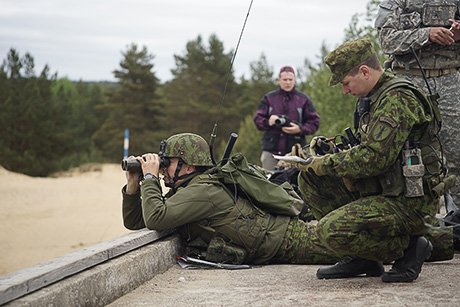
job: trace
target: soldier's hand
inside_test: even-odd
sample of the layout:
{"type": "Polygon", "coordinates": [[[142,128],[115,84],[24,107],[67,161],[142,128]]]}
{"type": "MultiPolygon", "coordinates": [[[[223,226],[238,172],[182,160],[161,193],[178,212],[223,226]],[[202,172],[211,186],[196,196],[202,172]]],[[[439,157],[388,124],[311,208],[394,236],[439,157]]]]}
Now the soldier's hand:
{"type": "Polygon", "coordinates": [[[141,164],[142,169],[144,174],[150,173],[158,177],[159,172],[159,168],[160,162],[158,154],[148,153],[141,156],[143,157],[137,157],[141,164]]]}
{"type": "Polygon", "coordinates": [[[441,45],[450,45],[455,42],[454,36],[453,32],[443,27],[431,27],[429,33],[429,38],[431,42],[437,43],[441,45]]]}
{"type": "Polygon", "coordinates": [[[304,162],[297,163],[297,166],[300,170],[315,174],[318,176],[322,176],[327,174],[326,173],[323,167],[322,162],[322,157],[310,157],[304,162]]]}
{"type": "Polygon", "coordinates": [[[307,154],[299,143],[296,143],[296,144],[292,146],[290,155],[293,156],[297,156],[301,158],[306,160],[309,156],[309,154],[307,157],[307,154]]]}
{"type": "MultiPolygon", "coordinates": [[[[127,194],[134,194],[138,192],[140,186],[141,174],[142,173],[137,172],[125,171],[125,175],[127,180],[126,191],[127,194]]],[[[129,158],[134,158],[134,156],[130,156],[129,158]]]]}
{"type": "Polygon", "coordinates": [[[459,23],[452,19],[447,20],[451,23],[451,31],[454,35],[454,39],[455,41],[460,40],[460,23],[459,23]]]}
{"type": "Polygon", "coordinates": [[[324,155],[328,153],[332,153],[333,151],[333,145],[326,137],[322,136],[316,136],[314,137],[313,137],[310,143],[310,154],[314,156],[317,155],[324,155]]]}

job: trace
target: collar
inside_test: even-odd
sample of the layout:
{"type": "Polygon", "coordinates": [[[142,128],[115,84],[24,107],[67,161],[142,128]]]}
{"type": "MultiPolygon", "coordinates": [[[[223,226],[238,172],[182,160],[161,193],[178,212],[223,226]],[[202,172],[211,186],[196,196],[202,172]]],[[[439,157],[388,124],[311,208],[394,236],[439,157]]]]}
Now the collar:
{"type": "Polygon", "coordinates": [[[367,97],[370,97],[378,91],[383,85],[384,84],[390,80],[395,78],[395,76],[391,73],[387,71],[385,71],[380,77],[376,84],[373,88],[368,94],[367,97]]]}

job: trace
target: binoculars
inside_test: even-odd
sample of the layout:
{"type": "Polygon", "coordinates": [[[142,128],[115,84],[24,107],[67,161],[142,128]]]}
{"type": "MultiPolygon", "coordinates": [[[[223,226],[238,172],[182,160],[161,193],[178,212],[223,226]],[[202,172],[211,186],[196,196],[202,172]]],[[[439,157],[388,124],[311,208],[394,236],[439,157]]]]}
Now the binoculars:
{"type": "MultiPolygon", "coordinates": [[[[139,161],[135,158],[126,158],[121,161],[121,168],[125,171],[141,173],[142,175],[142,169],[140,161],[139,161]]],[[[170,164],[170,159],[166,157],[160,157],[160,168],[167,168],[170,164]]]]}

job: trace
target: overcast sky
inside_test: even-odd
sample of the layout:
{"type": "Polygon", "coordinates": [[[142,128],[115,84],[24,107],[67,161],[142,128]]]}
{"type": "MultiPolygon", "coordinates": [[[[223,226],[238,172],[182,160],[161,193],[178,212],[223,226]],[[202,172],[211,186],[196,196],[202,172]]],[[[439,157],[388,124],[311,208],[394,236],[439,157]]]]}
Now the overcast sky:
{"type": "MultiPolygon", "coordinates": [[[[81,0],[77,1],[59,0],[0,0],[0,61],[4,60],[10,48],[15,48],[22,57],[28,51],[35,60],[35,70],[38,75],[47,63],[52,73],[57,72],[59,78],[66,77],[72,80],[95,81],[116,81],[113,75],[123,57],[121,53],[132,43],[146,47],[155,57],[153,61],[155,75],[163,82],[171,79],[170,69],[175,68],[173,55],[184,55],[186,43],[201,35],[206,46],[210,35],[214,34],[224,43],[225,53],[235,49],[251,0],[81,0]]],[[[344,39],[344,31],[350,23],[353,13],[365,13],[367,0],[337,0],[319,1],[297,0],[254,0],[234,65],[235,75],[250,77],[249,63],[259,60],[262,51],[266,56],[268,63],[275,71],[285,64],[301,68],[306,58],[315,63],[319,62],[320,48],[323,42],[330,48],[337,46],[344,39]]]]}

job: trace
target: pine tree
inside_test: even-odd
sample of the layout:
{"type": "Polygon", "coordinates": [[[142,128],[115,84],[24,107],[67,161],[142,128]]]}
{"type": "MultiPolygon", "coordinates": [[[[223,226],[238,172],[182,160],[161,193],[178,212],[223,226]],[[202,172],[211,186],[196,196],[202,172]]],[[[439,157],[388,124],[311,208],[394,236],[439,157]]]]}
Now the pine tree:
{"type": "Polygon", "coordinates": [[[34,74],[34,61],[32,56],[28,54],[21,58],[15,49],[11,49],[0,69],[1,87],[0,106],[2,110],[0,114],[0,128],[2,132],[0,140],[0,164],[10,170],[34,176],[46,176],[59,170],[62,165],[62,159],[79,151],[79,145],[76,135],[76,131],[71,122],[72,113],[70,99],[61,100],[53,94],[52,88],[58,74],[50,75],[48,66],[45,67],[37,78],[34,74]]]}
{"type": "Polygon", "coordinates": [[[150,54],[145,46],[139,50],[138,46],[133,43],[122,53],[123,59],[120,63],[120,69],[113,72],[118,81],[119,89],[112,93],[108,93],[108,104],[103,109],[110,114],[100,129],[94,134],[93,139],[100,153],[114,163],[122,159],[124,134],[125,129],[130,129],[130,154],[139,155],[148,152],[156,152],[162,136],[163,106],[157,94],[159,82],[152,70],[154,56],[150,54]]]}
{"type": "Polygon", "coordinates": [[[219,113],[217,134],[219,139],[226,142],[230,133],[237,131],[243,113],[248,113],[250,108],[248,103],[239,99],[238,87],[234,79],[233,72],[230,68],[231,64],[232,52],[224,53],[224,46],[215,35],[211,35],[208,42],[210,47],[204,46],[201,36],[194,40],[187,43],[185,55],[175,55],[176,68],[172,69],[173,79],[165,85],[165,98],[168,103],[167,107],[168,117],[173,125],[170,133],[186,132],[196,133],[206,138],[210,134],[219,113]]]}

